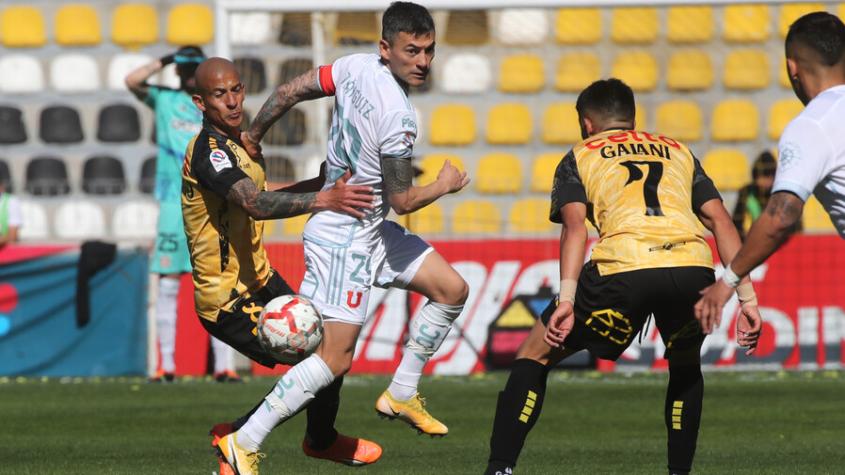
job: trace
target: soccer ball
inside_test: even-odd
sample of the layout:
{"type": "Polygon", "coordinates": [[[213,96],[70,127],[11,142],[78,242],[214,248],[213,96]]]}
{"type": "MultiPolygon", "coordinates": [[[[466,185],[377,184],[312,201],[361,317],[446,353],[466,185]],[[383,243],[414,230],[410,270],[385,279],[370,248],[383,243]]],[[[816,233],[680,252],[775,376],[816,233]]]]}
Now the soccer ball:
{"type": "Polygon", "coordinates": [[[257,336],[262,347],[274,356],[277,361],[284,364],[295,364],[314,352],[322,339],[323,331],[322,320],[318,311],[308,299],[299,295],[285,295],[273,299],[267,303],[261,312],[257,326],[257,336]]]}

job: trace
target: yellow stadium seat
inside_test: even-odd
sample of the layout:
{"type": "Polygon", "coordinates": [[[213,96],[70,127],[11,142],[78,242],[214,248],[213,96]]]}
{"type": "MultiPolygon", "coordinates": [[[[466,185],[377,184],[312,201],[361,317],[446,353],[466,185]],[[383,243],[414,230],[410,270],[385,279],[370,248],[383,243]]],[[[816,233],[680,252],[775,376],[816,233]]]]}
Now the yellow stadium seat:
{"type": "Polygon", "coordinates": [[[262,234],[265,238],[273,235],[276,229],[277,220],[264,220],[260,222],[262,222],[263,226],[263,232],[262,234]]]}
{"type": "Polygon", "coordinates": [[[659,133],[681,141],[698,141],[702,139],[702,113],[697,103],[689,100],[673,100],[660,105],[657,110],[657,125],[656,129],[659,133]]]}
{"type": "Polygon", "coordinates": [[[786,99],[775,102],[771,107],[768,114],[769,118],[768,135],[771,140],[778,140],[787,124],[799,114],[800,114],[804,107],[802,103],[796,99],[786,99]]]}
{"type": "Polygon", "coordinates": [[[554,103],[545,109],[542,122],[542,140],[547,143],[556,144],[573,144],[581,141],[581,133],[576,109],[574,103],[554,103]]]}
{"type": "Polygon", "coordinates": [[[431,154],[426,156],[417,164],[423,172],[416,180],[416,183],[421,186],[425,186],[435,181],[439,172],[446,161],[450,161],[450,163],[461,171],[467,170],[462,160],[459,156],[450,154],[431,154]]]}
{"type": "Polygon", "coordinates": [[[695,43],[708,42],[712,39],[714,27],[713,12],[712,8],[708,6],[673,6],[668,9],[667,24],[667,39],[673,43],[695,43]]]}
{"type": "Polygon", "coordinates": [[[513,144],[525,144],[531,139],[533,124],[530,110],[526,105],[518,103],[507,103],[503,104],[499,104],[491,108],[488,114],[486,133],[487,143],[500,145],[513,144]]]}
{"type": "Polygon", "coordinates": [[[721,191],[736,191],[748,183],[750,172],[750,165],[747,158],[741,151],[733,149],[717,149],[709,152],[702,161],[702,166],[707,174],[713,181],[717,189],[721,191]]]}
{"type": "Polygon", "coordinates": [[[547,199],[538,199],[530,198],[516,201],[511,208],[509,215],[510,230],[519,233],[541,233],[548,232],[555,229],[556,225],[549,220],[549,211],[550,207],[547,199]]]}
{"type": "Polygon", "coordinates": [[[741,49],[730,52],[725,60],[723,76],[723,83],[726,88],[745,90],[760,89],[768,87],[769,83],[770,70],[768,58],[765,52],[761,50],[751,49],[741,49]]]}
{"type": "Polygon", "coordinates": [[[430,136],[430,140],[433,145],[468,145],[474,141],[476,132],[475,119],[473,111],[469,106],[458,104],[447,104],[436,107],[431,115],[430,136]]]}
{"type": "Polygon", "coordinates": [[[800,17],[812,12],[819,11],[825,11],[825,5],[821,3],[791,3],[789,4],[785,4],[780,7],[780,12],[778,22],[778,27],[781,38],[785,38],[792,23],[800,17]]]}
{"type": "Polygon", "coordinates": [[[545,81],[545,77],[543,63],[542,59],[536,55],[515,55],[504,58],[500,67],[499,84],[499,88],[502,92],[517,93],[534,93],[539,91],[543,88],[545,81]]]}
{"type": "Polygon", "coordinates": [[[496,194],[517,193],[521,191],[522,187],[522,175],[520,159],[514,155],[506,153],[493,153],[483,157],[479,160],[477,173],[474,179],[476,184],[476,188],[479,193],[496,194]]]}
{"type": "Polygon", "coordinates": [[[123,47],[135,49],[158,41],[158,22],[155,7],[145,4],[122,4],[115,8],[112,18],[112,42],[123,47]]]}
{"type": "Polygon", "coordinates": [[[587,52],[572,52],[564,54],[558,61],[555,78],[555,86],[559,91],[568,92],[579,92],[601,77],[601,66],[598,58],[595,54],[587,52]]]}
{"type": "Polygon", "coordinates": [[[817,199],[811,195],[804,206],[802,216],[804,230],[813,233],[835,233],[836,230],[829,215],[817,199]]]}
{"type": "Polygon", "coordinates": [[[651,91],[656,87],[658,75],[658,70],[655,58],[649,53],[645,51],[631,51],[621,53],[616,56],[612,69],[611,75],[622,80],[631,87],[634,91],[641,92],[651,91]]]}
{"type": "Polygon", "coordinates": [[[556,17],[555,33],[558,42],[564,44],[592,44],[598,42],[601,38],[603,33],[602,28],[601,11],[596,8],[563,8],[558,10],[556,17]]]}
{"type": "Polygon", "coordinates": [[[501,215],[498,207],[493,203],[489,201],[477,200],[468,200],[460,203],[454,208],[451,227],[453,232],[457,234],[494,234],[500,232],[501,226],[501,215]]]}
{"type": "Polygon", "coordinates": [[[615,43],[624,44],[649,44],[655,41],[658,34],[658,18],[656,8],[638,7],[613,8],[612,15],[611,38],[615,43]]]}
{"type": "Polygon", "coordinates": [[[97,12],[91,5],[71,4],[60,8],[56,14],[55,21],[55,38],[57,43],[67,46],[87,46],[99,44],[101,41],[101,29],[97,12]]]}
{"type": "Polygon", "coordinates": [[[489,41],[489,35],[488,14],[487,10],[454,10],[449,12],[444,39],[447,44],[459,46],[469,46],[485,44],[489,41]]]}
{"type": "Polygon", "coordinates": [[[730,42],[737,42],[741,43],[752,42],[762,42],[769,38],[770,32],[770,27],[769,8],[767,5],[755,4],[738,4],[725,6],[723,17],[723,40],[730,42]]]}
{"type": "Polygon", "coordinates": [[[213,23],[213,15],[211,10],[207,5],[186,3],[177,5],[171,8],[167,20],[167,42],[174,45],[203,45],[211,42],[214,34],[213,23]]]}
{"type": "Polygon", "coordinates": [[[667,84],[670,89],[688,91],[709,89],[712,85],[714,76],[711,60],[709,54],[703,50],[684,50],[673,53],[669,60],[667,75],[667,84]]]}
{"type": "Polygon", "coordinates": [[[18,5],[8,7],[2,10],[2,20],[0,20],[0,33],[3,45],[7,47],[40,47],[46,44],[45,22],[40,10],[34,7],[28,6],[18,5]]]}
{"type": "Polygon", "coordinates": [[[840,3],[839,7],[838,8],[837,16],[844,21],[845,21],[845,3],[840,3]]]}
{"type": "Polygon", "coordinates": [[[282,220],[283,233],[287,236],[293,236],[300,237],[304,229],[306,223],[310,216],[310,214],[302,215],[282,220]]]}
{"type": "Polygon", "coordinates": [[[536,157],[532,165],[532,170],[530,190],[533,192],[551,193],[554,176],[558,165],[564,156],[564,152],[559,153],[553,152],[551,153],[546,153],[536,157]]]}
{"type": "Polygon", "coordinates": [[[780,86],[784,88],[791,89],[792,85],[788,74],[785,57],[781,57],[780,62],[780,66],[778,76],[780,86]]]}
{"type": "Polygon", "coordinates": [[[717,104],[712,115],[711,127],[712,139],[718,141],[742,141],[755,140],[759,132],[759,113],[756,106],[751,101],[738,99],[736,100],[726,100],[717,104]]]}
{"type": "Polygon", "coordinates": [[[409,215],[409,220],[407,223],[408,230],[414,233],[425,234],[436,234],[443,233],[445,229],[444,220],[444,213],[440,204],[435,202],[430,204],[423,208],[409,215]]]}
{"type": "Polygon", "coordinates": [[[635,128],[638,130],[648,130],[647,121],[647,114],[646,110],[640,103],[636,104],[635,128]]]}
{"type": "Polygon", "coordinates": [[[356,45],[372,43],[373,44],[378,42],[380,38],[380,28],[377,22],[377,18],[375,12],[340,12],[334,32],[334,40],[336,45],[356,45]]]}

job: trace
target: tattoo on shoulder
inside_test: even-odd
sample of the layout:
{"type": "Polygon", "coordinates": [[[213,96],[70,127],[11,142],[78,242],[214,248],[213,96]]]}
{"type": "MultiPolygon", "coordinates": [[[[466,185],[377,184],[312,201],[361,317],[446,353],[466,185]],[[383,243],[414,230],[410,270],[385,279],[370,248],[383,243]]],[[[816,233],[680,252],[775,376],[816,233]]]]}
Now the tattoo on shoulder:
{"type": "Polygon", "coordinates": [[[802,211],[802,207],[801,200],[790,193],[782,192],[773,193],[765,210],[770,216],[775,217],[786,223],[794,223],[800,218],[802,211]]]}
{"type": "Polygon", "coordinates": [[[410,160],[406,158],[382,157],[381,161],[382,165],[382,171],[386,190],[388,195],[393,194],[402,193],[408,190],[412,186],[413,170],[410,160]]]}

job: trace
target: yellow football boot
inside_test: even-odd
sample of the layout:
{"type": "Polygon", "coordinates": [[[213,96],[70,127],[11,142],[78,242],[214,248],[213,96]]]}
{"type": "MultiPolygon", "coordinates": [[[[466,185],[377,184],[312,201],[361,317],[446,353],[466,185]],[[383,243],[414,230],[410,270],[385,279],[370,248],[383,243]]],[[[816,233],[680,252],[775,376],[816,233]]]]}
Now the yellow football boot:
{"type": "Polygon", "coordinates": [[[261,458],[265,456],[263,453],[255,452],[249,452],[238,444],[236,440],[236,431],[220,438],[217,445],[217,449],[221,457],[225,459],[234,471],[235,475],[259,475],[259,470],[258,466],[261,458]]]}
{"type": "Polygon", "coordinates": [[[407,423],[418,431],[418,433],[423,433],[433,436],[445,436],[448,432],[448,427],[436,419],[425,409],[425,400],[417,393],[407,401],[400,401],[393,398],[393,397],[386,389],[378,399],[375,406],[376,411],[381,417],[385,417],[389,419],[398,419],[407,423]]]}

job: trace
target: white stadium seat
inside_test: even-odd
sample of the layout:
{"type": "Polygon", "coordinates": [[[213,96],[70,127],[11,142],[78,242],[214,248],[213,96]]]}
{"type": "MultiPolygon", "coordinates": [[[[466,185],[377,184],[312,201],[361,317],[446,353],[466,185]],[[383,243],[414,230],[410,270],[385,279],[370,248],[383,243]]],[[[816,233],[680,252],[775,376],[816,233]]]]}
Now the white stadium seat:
{"type": "Polygon", "coordinates": [[[118,54],[113,57],[110,62],[107,76],[109,89],[116,90],[127,90],[124,81],[127,74],[137,68],[152,61],[152,57],[144,54],[134,53],[128,53],[124,54],[118,54]]]}
{"type": "Polygon", "coordinates": [[[157,77],[150,83],[174,89],[179,89],[181,85],[180,79],[176,72],[176,68],[175,65],[170,65],[165,67],[157,77]]]}
{"type": "Polygon", "coordinates": [[[100,82],[99,71],[97,63],[93,57],[87,55],[72,53],[57,56],[50,65],[50,81],[53,89],[63,92],[78,92],[95,91],[100,89],[100,82]]]}
{"type": "Polygon", "coordinates": [[[104,213],[100,206],[90,201],[70,201],[62,204],[56,209],[53,220],[54,231],[56,236],[63,239],[80,239],[101,238],[105,236],[106,232],[105,218],[104,213]]]}
{"type": "Polygon", "coordinates": [[[125,202],[116,207],[113,214],[112,225],[112,233],[115,238],[124,239],[154,239],[156,236],[157,224],[159,209],[154,201],[146,200],[142,201],[133,201],[125,202]]]}
{"type": "Polygon", "coordinates": [[[444,92],[451,93],[481,93],[490,89],[492,78],[489,60],[483,56],[477,54],[467,53],[451,55],[446,61],[443,69],[441,85],[444,92]]]}
{"type": "Polygon", "coordinates": [[[231,13],[229,25],[231,43],[237,45],[250,45],[261,44],[269,42],[272,37],[273,32],[271,15],[267,12],[252,12],[248,13],[231,13]]]}
{"type": "Polygon", "coordinates": [[[38,92],[44,89],[44,78],[42,68],[40,64],[36,58],[30,56],[19,54],[11,54],[0,58],[0,92],[9,93],[23,93],[38,92]]]}
{"type": "Polygon", "coordinates": [[[548,17],[545,10],[541,9],[505,9],[501,11],[498,19],[496,31],[499,42],[505,45],[536,45],[540,44],[547,38],[549,31],[549,24],[548,17]]]}
{"type": "Polygon", "coordinates": [[[21,201],[21,211],[23,218],[23,223],[19,233],[20,241],[27,241],[47,238],[49,234],[49,220],[44,206],[34,202],[28,201],[21,201]]]}

